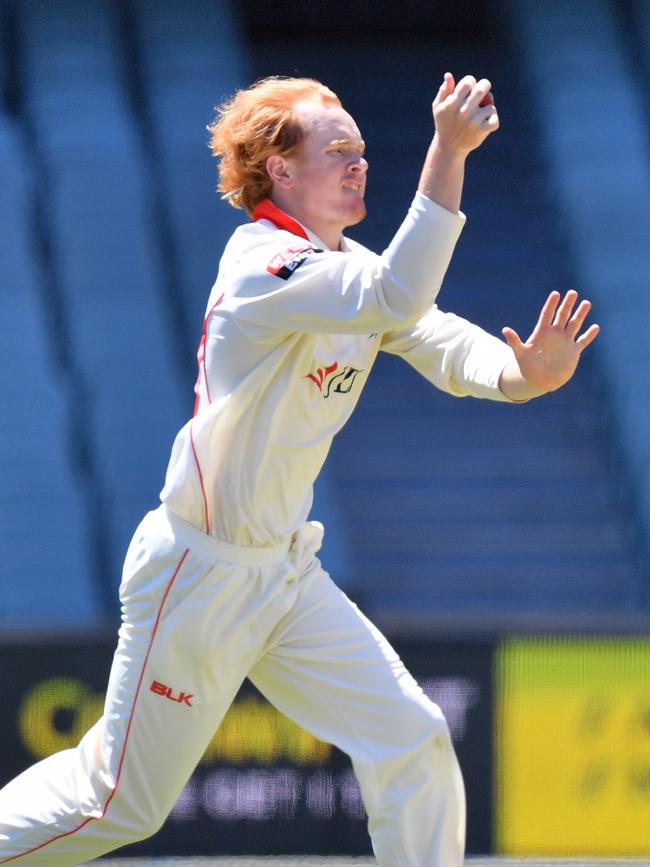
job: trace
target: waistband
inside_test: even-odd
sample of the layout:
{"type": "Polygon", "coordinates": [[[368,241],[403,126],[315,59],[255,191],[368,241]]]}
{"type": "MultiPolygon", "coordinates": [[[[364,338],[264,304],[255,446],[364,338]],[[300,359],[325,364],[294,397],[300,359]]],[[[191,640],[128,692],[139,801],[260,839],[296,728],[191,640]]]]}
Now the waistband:
{"type": "Polygon", "coordinates": [[[194,551],[201,551],[206,556],[212,559],[247,566],[275,565],[281,562],[288,556],[292,543],[292,539],[281,545],[273,547],[249,547],[237,546],[215,538],[203,532],[174,513],[164,503],[153,513],[160,515],[168,524],[178,542],[194,551]]]}

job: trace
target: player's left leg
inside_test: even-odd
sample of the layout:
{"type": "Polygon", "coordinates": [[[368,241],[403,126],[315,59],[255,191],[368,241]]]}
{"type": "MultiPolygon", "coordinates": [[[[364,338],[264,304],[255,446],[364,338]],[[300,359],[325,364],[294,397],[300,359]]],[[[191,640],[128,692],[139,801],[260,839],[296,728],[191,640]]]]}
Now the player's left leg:
{"type": "Polygon", "coordinates": [[[30,767],[0,790],[0,864],[71,867],[153,834],[163,823],[268,636],[295,596],[293,568],[285,548],[239,549],[214,540],[179,519],[162,506],[144,518],[128,550],[120,593],[123,609],[123,621],[109,679],[104,715],[74,749],[60,752],[30,767]]]}
{"type": "Polygon", "coordinates": [[[275,706],[306,729],[350,754],[370,820],[368,825],[378,863],[383,867],[459,867],[463,861],[465,825],[465,803],[462,779],[446,723],[440,709],[424,695],[385,638],[329,578],[313,555],[318,541],[308,541],[300,565],[295,606],[272,633],[265,653],[248,676],[275,706]]]}

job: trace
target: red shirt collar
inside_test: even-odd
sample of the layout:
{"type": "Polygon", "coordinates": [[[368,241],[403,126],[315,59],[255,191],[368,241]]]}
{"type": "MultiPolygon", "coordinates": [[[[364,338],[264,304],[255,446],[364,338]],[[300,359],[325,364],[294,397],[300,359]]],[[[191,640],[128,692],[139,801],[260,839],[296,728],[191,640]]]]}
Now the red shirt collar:
{"type": "Polygon", "coordinates": [[[267,198],[261,201],[255,208],[253,212],[253,221],[257,221],[261,219],[266,219],[273,223],[277,228],[286,230],[293,234],[305,239],[310,240],[307,234],[301,225],[295,220],[275,205],[271,200],[267,198]]]}

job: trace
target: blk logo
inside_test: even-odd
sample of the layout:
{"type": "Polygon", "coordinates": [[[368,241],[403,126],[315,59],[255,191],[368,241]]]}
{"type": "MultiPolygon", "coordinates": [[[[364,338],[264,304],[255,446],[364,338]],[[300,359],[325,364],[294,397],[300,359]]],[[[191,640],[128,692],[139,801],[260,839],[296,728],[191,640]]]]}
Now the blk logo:
{"type": "Polygon", "coordinates": [[[172,688],[154,680],[150,687],[150,691],[178,704],[184,704],[190,707],[192,707],[191,699],[195,696],[181,691],[177,696],[175,696],[172,688]]]}
{"type": "Polygon", "coordinates": [[[356,377],[361,371],[350,366],[346,366],[339,370],[337,361],[326,367],[320,367],[313,373],[309,373],[304,377],[312,380],[325,399],[335,393],[344,394],[349,393],[352,389],[356,377]]]}

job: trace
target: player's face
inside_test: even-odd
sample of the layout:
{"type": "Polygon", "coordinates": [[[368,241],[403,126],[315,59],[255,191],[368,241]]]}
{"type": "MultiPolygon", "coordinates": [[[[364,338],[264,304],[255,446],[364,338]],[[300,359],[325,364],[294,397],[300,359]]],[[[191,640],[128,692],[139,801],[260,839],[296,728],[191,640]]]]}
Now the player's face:
{"type": "Polygon", "coordinates": [[[364,198],[368,164],[363,155],[365,146],[356,123],[344,109],[333,105],[325,105],[315,102],[305,102],[296,104],[296,111],[306,133],[299,154],[290,161],[293,183],[293,195],[299,198],[304,222],[325,239],[318,230],[317,225],[327,224],[329,230],[340,231],[361,221],[366,213],[364,198]]]}

